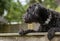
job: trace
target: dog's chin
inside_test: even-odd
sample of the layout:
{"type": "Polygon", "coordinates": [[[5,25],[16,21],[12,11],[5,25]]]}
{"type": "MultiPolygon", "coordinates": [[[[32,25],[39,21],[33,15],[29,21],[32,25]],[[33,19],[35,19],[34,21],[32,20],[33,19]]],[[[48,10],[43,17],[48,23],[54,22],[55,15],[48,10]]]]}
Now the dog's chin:
{"type": "Polygon", "coordinates": [[[32,21],[23,21],[26,23],[32,23],[32,21]]]}
{"type": "Polygon", "coordinates": [[[24,22],[29,24],[34,23],[40,23],[36,21],[24,21],[24,22]]]}

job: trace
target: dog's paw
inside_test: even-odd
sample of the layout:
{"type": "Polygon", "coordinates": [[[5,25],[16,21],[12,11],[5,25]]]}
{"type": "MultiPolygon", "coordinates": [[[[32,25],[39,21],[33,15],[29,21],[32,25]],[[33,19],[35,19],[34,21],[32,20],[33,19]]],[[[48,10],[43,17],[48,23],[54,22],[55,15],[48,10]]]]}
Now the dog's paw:
{"type": "Polygon", "coordinates": [[[50,29],[48,32],[48,35],[47,36],[49,40],[53,39],[54,35],[55,37],[55,33],[54,29],[50,29]]]}
{"type": "Polygon", "coordinates": [[[27,33],[23,30],[20,30],[19,33],[21,36],[25,35],[27,33]]]}

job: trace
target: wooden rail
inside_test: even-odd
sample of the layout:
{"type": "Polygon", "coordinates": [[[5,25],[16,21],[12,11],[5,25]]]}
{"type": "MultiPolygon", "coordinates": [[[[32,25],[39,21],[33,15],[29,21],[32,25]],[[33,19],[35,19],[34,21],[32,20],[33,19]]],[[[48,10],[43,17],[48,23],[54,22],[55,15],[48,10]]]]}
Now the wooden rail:
{"type": "MultiPolygon", "coordinates": [[[[19,33],[0,33],[0,37],[2,36],[6,37],[4,36],[20,36],[19,33]]],[[[42,36],[47,35],[47,32],[43,32],[45,33],[29,33],[25,35],[28,36],[36,36],[41,35],[42,36]]],[[[56,32],[55,35],[60,35],[60,32],[56,32]]]]}
{"type": "MultiPolygon", "coordinates": [[[[28,34],[24,36],[20,36],[19,33],[0,33],[0,41],[49,41],[47,37],[47,32],[43,33],[28,33],[28,34]]],[[[55,37],[50,41],[60,41],[60,32],[56,32],[55,35],[55,37]]]]}

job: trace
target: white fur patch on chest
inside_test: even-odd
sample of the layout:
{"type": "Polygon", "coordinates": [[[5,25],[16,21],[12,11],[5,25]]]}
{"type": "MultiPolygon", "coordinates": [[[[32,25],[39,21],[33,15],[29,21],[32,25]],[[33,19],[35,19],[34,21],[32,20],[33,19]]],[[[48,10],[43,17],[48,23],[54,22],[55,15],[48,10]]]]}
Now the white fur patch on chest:
{"type": "Polygon", "coordinates": [[[43,25],[44,25],[48,24],[51,20],[52,17],[51,12],[49,16],[47,19],[43,25]]]}

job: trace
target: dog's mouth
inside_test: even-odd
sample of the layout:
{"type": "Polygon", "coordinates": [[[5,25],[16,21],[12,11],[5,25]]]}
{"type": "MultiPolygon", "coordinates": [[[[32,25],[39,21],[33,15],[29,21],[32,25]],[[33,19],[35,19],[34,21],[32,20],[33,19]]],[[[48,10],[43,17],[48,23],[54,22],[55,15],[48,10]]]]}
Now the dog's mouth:
{"type": "Polygon", "coordinates": [[[23,18],[23,22],[26,23],[32,23],[32,22],[28,20],[23,18]]]}
{"type": "Polygon", "coordinates": [[[23,21],[26,23],[32,23],[32,21],[26,20],[23,21]]]}

